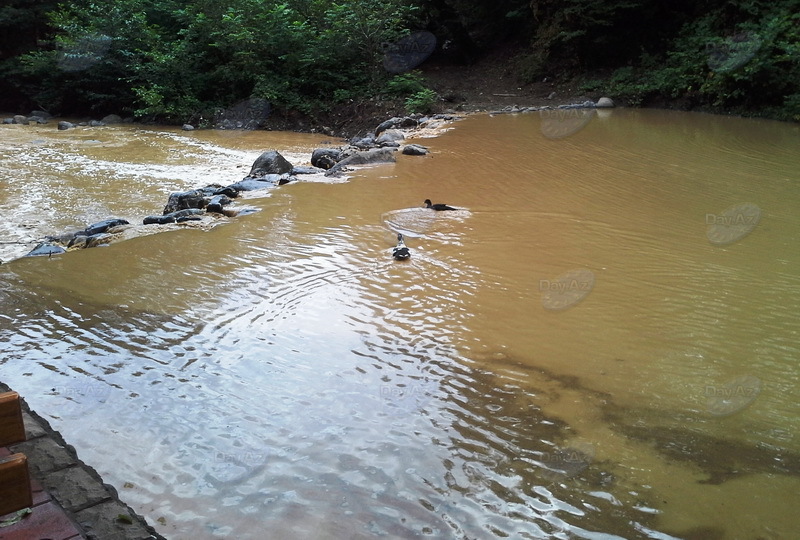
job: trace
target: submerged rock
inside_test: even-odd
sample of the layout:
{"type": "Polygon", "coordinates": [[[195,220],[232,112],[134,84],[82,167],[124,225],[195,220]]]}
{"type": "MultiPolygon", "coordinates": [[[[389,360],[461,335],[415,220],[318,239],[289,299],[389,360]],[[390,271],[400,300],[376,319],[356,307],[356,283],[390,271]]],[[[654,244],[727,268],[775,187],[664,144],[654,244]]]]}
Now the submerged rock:
{"type": "Polygon", "coordinates": [[[205,210],[194,208],[187,208],[159,216],[148,216],[144,218],[143,223],[144,225],[155,224],[162,224],[175,223],[180,219],[192,216],[196,216],[205,213],[205,210]]]}
{"type": "Polygon", "coordinates": [[[325,172],[325,169],[317,167],[311,166],[294,166],[289,176],[301,175],[306,174],[320,174],[325,172]]]}
{"type": "Polygon", "coordinates": [[[252,191],[266,189],[289,182],[289,175],[283,174],[271,174],[256,178],[246,178],[227,187],[239,192],[244,191],[252,191]]]}
{"type": "Polygon", "coordinates": [[[404,147],[401,154],[408,155],[425,155],[429,153],[428,148],[421,145],[415,144],[409,144],[404,147]]]}
{"type": "Polygon", "coordinates": [[[66,250],[62,247],[57,245],[46,243],[40,243],[32,250],[25,257],[42,256],[46,255],[49,256],[64,253],[66,250]]]}

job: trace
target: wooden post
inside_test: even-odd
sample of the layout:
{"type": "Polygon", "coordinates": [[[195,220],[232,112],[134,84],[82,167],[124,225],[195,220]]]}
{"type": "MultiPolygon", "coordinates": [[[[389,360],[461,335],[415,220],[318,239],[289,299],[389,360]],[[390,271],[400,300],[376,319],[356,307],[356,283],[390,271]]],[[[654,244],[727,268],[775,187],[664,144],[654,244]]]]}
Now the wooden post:
{"type": "Polygon", "coordinates": [[[17,453],[5,458],[0,458],[0,516],[33,506],[31,487],[27,459],[25,455],[17,453]]]}
{"type": "Polygon", "coordinates": [[[15,392],[7,392],[0,394],[0,446],[6,446],[25,441],[26,439],[21,407],[19,399],[19,394],[15,392]]]}

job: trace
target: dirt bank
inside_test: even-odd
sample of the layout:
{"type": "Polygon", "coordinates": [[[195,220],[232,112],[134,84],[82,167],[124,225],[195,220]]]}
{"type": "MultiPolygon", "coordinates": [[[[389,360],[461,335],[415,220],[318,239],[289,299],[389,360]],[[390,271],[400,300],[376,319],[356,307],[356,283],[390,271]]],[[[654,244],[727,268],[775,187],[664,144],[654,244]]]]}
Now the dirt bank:
{"type": "MultiPolygon", "coordinates": [[[[469,113],[498,110],[515,105],[519,107],[550,106],[594,100],[601,97],[579,93],[576,82],[569,80],[560,80],[550,77],[534,83],[522,84],[511,59],[516,55],[513,48],[500,48],[469,65],[458,65],[430,60],[419,67],[428,87],[436,91],[440,98],[433,113],[469,113]]],[[[330,112],[307,116],[297,113],[273,114],[266,127],[271,130],[314,131],[347,138],[371,132],[384,119],[407,114],[402,101],[373,98],[335,106],[330,112]]]]}

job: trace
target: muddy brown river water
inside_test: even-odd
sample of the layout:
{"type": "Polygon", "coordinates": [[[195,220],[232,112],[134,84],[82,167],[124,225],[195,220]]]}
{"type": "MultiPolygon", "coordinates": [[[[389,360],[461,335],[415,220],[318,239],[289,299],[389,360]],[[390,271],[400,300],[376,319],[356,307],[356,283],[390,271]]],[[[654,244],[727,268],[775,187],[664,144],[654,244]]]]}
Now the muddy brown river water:
{"type": "MultiPolygon", "coordinates": [[[[0,379],[19,391],[137,511],[169,539],[580,538],[792,539],[800,526],[796,506],[800,489],[800,216],[800,126],[782,123],[675,112],[620,109],[586,116],[576,112],[468,117],[438,137],[421,140],[433,153],[356,171],[347,181],[290,183],[245,201],[260,211],[202,230],[184,228],[48,258],[22,258],[0,265],[0,379]],[[405,263],[390,258],[397,231],[404,233],[413,257],[405,263]],[[421,208],[426,197],[460,209],[439,213],[421,208]]],[[[115,216],[135,221],[161,210],[169,192],[241,179],[261,150],[276,148],[298,165],[326,138],[294,133],[197,131],[120,126],[59,131],[49,126],[0,126],[0,199],[4,209],[0,260],[20,255],[17,243],[115,216]]]]}

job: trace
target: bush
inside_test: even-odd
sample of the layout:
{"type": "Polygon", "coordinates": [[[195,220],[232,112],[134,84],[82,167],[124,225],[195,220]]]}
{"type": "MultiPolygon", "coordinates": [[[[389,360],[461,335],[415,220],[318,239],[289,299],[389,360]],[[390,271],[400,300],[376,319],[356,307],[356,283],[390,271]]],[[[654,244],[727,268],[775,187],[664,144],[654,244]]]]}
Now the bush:
{"type": "Polygon", "coordinates": [[[438,98],[436,92],[430,89],[423,89],[406,98],[405,103],[406,110],[409,114],[416,113],[431,113],[438,98]]]}
{"type": "Polygon", "coordinates": [[[386,90],[388,95],[392,97],[406,97],[410,95],[424,91],[426,88],[423,77],[419,71],[414,71],[403,74],[396,75],[386,83],[386,90]]]}

